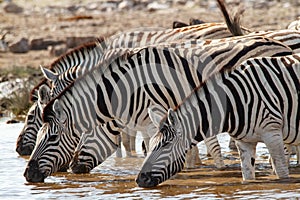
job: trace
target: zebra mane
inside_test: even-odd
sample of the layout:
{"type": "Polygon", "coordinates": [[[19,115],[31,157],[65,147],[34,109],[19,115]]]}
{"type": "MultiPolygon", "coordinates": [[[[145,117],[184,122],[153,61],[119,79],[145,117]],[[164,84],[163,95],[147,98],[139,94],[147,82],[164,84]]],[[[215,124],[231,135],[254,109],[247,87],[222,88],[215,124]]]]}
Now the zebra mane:
{"type": "MultiPolygon", "coordinates": [[[[106,39],[102,37],[100,37],[95,40],[95,41],[88,42],[81,45],[75,48],[60,56],[53,62],[47,68],[54,72],[61,70],[65,70],[64,71],[67,69],[60,69],[61,63],[65,60],[69,60],[67,59],[71,58],[79,52],[85,51],[91,51],[98,46],[101,46],[105,40],[106,39]]],[[[35,101],[36,99],[34,94],[35,94],[38,89],[41,85],[46,84],[49,86],[50,86],[50,84],[46,78],[44,78],[31,90],[30,95],[30,99],[31,101],[35,101]]]]}

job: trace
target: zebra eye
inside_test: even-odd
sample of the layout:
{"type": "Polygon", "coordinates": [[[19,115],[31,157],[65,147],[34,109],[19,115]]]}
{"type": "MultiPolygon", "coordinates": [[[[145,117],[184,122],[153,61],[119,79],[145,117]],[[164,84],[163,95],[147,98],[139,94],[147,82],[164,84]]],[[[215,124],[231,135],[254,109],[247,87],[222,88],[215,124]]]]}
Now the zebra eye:
{"type": "Polygon", "coordinates": [[[166,141],[162,144],[162,148],[163,147],[167,146],[170,142],[171,141],[166,141]]]}
{"type": "Polygon", "coordinates": [[[57,139],[58,135],[59,134],[53,134],[55,135],[51,135],[49,138],[49,141],[55,141],[57,139]]]}

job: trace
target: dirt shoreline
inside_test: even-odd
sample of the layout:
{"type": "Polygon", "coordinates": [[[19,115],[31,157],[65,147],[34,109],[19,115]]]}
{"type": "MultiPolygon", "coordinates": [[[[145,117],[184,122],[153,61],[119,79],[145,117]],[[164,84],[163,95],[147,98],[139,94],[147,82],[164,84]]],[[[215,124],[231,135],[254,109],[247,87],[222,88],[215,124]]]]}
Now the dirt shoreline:
{"type": "MultiPolygon", "coordinates": [[[[223,18],[218,8],[209,4],[201,4],[197,3],[207,1],[195,1],[194,6],[189,7],[181,5],[173,5],[166,9],[150,11],[143,8],[139,10],[132,9],[108,11],[96,11],[68,12],[55,13],[57,10],[76,5],[69,0],[59,1],[52,1],[52,7],[49,7],[50,3],[46,1],[40,4],[36,1],[15,0],[17,1],[12,1],[24,9],[23,13],[17,14],[0,11],[0,32],[8,32],[7,37],[8,42],[19,37],[25,37],[30,40],[36,38],[49,38],[56,40],[72,36],[79,36],[108,37],[114,34],[143,27],[171,28],[173,21],[177,20],[179,21],[188,22],[190,18],[197,18],[207,22],[223,22],[223,18]],[[71,17],[80,16],[90,16],[90,18],[75,20],[67,20],[71,17]],[[46,6],[53,9],[50,11],[45,11],[46,6]]],[[[283,29],[300,15],[300,6],[295,6],[286,2],[285,3],[274,1],[266,1],[266,3],[257,8],[247,6],[241,20],[242,25],[253,31],[283,29]]],[[[33,67],[38,69],[39,65],[47,66],[57,58],[50,55],[49,50],[30,51],[23,54],[19,53],[3,52],[0,53],[0,68],[23,67],[33,67]]],[[[91,6],[96,1],[90,1],[86,0],[81,3],[91,6]]],[[[233,3],[228,5],[231,10],[236,10],[237,6],[233,3]]]]}

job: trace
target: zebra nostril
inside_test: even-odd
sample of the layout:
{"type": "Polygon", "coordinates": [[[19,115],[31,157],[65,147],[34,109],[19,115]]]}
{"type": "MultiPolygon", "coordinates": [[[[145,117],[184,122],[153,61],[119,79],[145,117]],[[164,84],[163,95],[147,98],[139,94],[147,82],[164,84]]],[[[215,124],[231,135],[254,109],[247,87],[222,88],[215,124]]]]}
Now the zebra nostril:
{"type": "Polygon", "coordinates": [[[157,185],[158,185],[158,181],[154,179],[151,172],[146,172],[144,173],[140,173],[137,179],[136,180],[137,183],[139,187],[145,187],[145,188],[149,187],[153,187],[157,185]]]}
{"type": "Polygon", "coordinates": [[[148,171],[147,173],[143,173],[141,174],[141,178],[145,184],[149,185],[152,181],[151,175],[148,171]]]}

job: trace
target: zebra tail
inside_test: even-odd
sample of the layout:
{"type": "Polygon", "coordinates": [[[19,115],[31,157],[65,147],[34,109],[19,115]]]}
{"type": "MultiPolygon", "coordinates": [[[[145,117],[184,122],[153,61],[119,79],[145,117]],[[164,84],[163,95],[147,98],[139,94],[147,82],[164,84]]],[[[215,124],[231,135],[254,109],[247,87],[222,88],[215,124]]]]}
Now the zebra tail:
{"type": "Polygon", "coordinates": [[[242,29],[240,25],[240,17],[243,13],[245,11],[243,8],[239,7],[238,11],[235,13],[233,19],[232,18],[229,14],[227,9],[225,5],[225,0],[217,0],[218,5],[225,19],[225,21],[229,30],[232,34],[234,36],[240,36],[244,35],[242,31],[242,29]]]}

